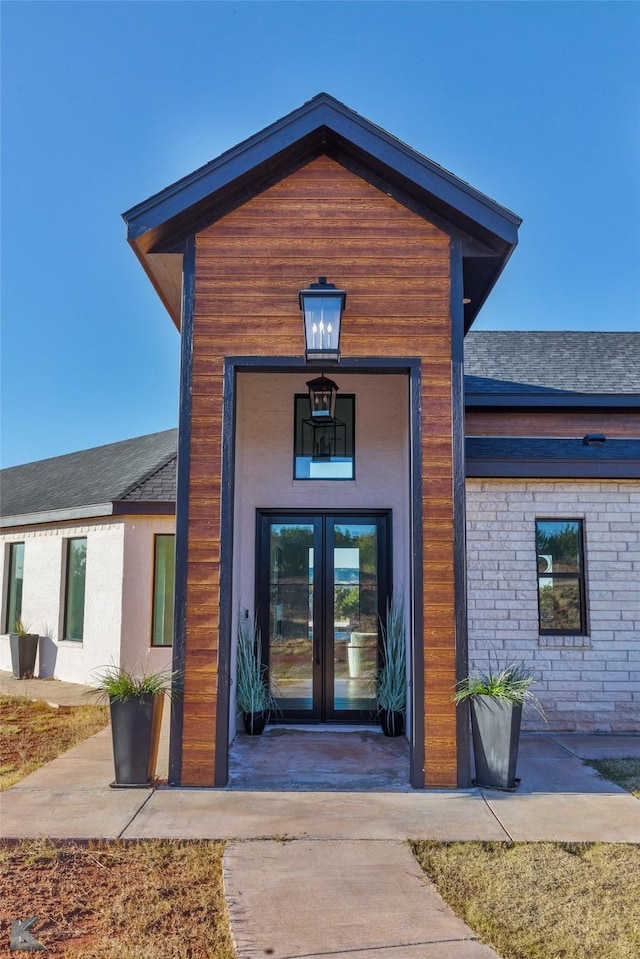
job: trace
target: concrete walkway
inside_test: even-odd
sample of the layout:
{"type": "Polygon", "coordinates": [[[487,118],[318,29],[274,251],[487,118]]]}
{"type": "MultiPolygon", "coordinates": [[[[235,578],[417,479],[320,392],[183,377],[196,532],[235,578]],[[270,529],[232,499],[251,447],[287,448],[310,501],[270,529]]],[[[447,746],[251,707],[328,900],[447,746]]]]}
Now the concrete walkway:
{"type": "Polygon", "coordinates": [[[453,914],[426,879],[407,845],[396,842],[369,843],[344,840],[319,842],[284,842],[262,841],[230,844],[225,855],[225,881],[232,933],[240,959],[264,959],[265,954],[277,959],[310,959],[323,956],[338,959],[491,959],[497,954],[479,941],[470,928],[453,914]]]}
{"type": "MultiPolygon", "coordinates": [[[[640,842],[640,802],[584,765],[581,758],[640,756],[640,736],[523,735],[519,758],[520,788],[513,794],[479,789],[395,792],[207,790],[163,787],[156,789],[108,789],[113,773],[110,730],[106,729],[36,772],[0,796],[1,831],[4,838],[48,837],[62,839],[214,838],[231,840],[225,855],[225,879],[233,933],[241,959],[269,954],[279,959],[333,954],[341,959],[488,959],[495,954],[475,939],[472,932],[451,913],[419,870],[405,842],[406,838],[448,840],[535,840],[640,842]]],[[[20,693],[63,705],[88,702],[81,688],[51,680],[16,681],[0,673],[0,692],[20,693]]],[[[167,767],[167,709],[158,768],[161,777],[167,767]]]]}

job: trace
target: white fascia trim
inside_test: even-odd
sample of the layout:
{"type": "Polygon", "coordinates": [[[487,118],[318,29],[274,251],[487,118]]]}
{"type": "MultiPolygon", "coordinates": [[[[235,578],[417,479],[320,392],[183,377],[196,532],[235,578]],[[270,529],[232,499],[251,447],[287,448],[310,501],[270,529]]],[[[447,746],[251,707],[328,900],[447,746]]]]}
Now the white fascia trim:
{"type": "Polygon", "coordinates": [[[56,523],[102,516],[109,516],[113,514],[113,502],[95,504],[71,508],[5,516],[0,517],[0,528],[18,527],[36,525],[56,523]]]}

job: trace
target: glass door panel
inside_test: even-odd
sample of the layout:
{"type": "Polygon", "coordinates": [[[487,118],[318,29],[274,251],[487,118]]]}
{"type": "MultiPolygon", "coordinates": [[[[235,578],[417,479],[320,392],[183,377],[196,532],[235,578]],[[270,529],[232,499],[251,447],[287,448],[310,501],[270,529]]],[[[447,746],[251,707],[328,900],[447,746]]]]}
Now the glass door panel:
{"type": "Polygon", "coordinates": [[[313,632],[314,592],[314,524],[272,523],[270,527],[269,546],[269,628],[268,638],[269,674],[280,709],[284,711],[299,711],[312,710],[314,705],[314,655],[313,632]]]}
{"type": "Polygon", "coordinates": [[[376,709],[374,690],[378,659],[378,547],[377,524],[363,523],[333,523],[333,610],[333,658],[330,680],[333,686],[332,706],[334,712],[355,711],[367,713],[376,709]]]}
{"type": "Polygon", "coordinates": [[[281,713],[271,721],[368,723],[375,717],[375,680],[379,657],[379,622],[390,586],[387,581],[388,515],[301,514],[295,515],[259,513],[257,616],[263,639],[265,663],[281,713]]]}

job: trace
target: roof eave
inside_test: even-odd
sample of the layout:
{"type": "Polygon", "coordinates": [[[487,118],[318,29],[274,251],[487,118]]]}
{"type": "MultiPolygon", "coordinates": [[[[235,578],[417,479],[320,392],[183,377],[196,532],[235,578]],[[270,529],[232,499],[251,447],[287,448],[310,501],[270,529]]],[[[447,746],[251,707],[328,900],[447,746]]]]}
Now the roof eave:
{"type": "Polygon", "coordinates": [[[0,517],[0,530],[5,531],[11,528],[68,522],[73,522],[90,518],[104,517],[113,515],[113,503],[91,504],[82,506],[48,510],[36,511],[22,514],[6,515],[0,517]]]}
{"type": "Polygon", "coordinates": [[[421,154],[326,94],[320,94],[302,106],[173,184],[131,208],[123,214],[128,230],[128,239],[133,240],[165,223],[245,174],[257,169],[268,159],[273,159],[286,149],[302,144],[304,152],[308,153],[311,145],[309,137],[321,137],[313,142],[316,148],[328,142],[332,134],[343,137],[346,141],[394,170],[401,171],[424,190],[454,207],[465,211],[470,220],[481,225],[509,244],[515,245],[521,218],[421,154]]]}
{"type": "Polygon", "coordinates": [[[465,316],[467,329],[485,300],[516,245],[521,218],[326,94],[320,94],[301,107],[221,155],[209,163],[125,212],[123,217],[127,225],[127,238],[175,322],[179,325],[179,304],[174,291],[170,296],[149,256],[178,251],[182,239],[228,211],[321,152],[339,157],[349,155],[385,182],[413,196],[428,209],[488,247],[492,253],[465,316]]]}

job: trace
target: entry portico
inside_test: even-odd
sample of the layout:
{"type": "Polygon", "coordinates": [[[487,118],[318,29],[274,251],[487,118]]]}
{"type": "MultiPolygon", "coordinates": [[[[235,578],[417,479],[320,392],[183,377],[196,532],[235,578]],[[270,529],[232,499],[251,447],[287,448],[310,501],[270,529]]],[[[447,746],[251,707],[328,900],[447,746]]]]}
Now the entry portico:
{"type": "Polygon", "coordinates": [[[229,743],[234,733],[234,640],[239,615],[256,615],[284,693],[284,707],[293,721],[367,721],[371,707],[363,681],[369,640],[392,591],[403,593],[409,615],[410,704],[408,712],[412,783],[415,787],[469,785],[467,730],[451,702],[452,687],[467,667],[464,532],[463,338],[516,245],[519,218],[323,93],[296,111],[125,214],[129,241],[182,335],[176,546],[176,617],[174,661],[185,688],[173,705],[170,781],[195,787],[226,784],[229,743]],[[298,420],[308,381],[322,372],[336,382],[350,416],[352,475],[341,477],[296,471],[298,420]],[[308,365],[297,293],[323,275],[347,294],[338,362],[308,365]],[[301,627],[296,650],[284,650],[283,603],[288,604],[287,620],[301,627]],[[289,684],[292,665],[305,660],[310,668],[289,684]]]}

